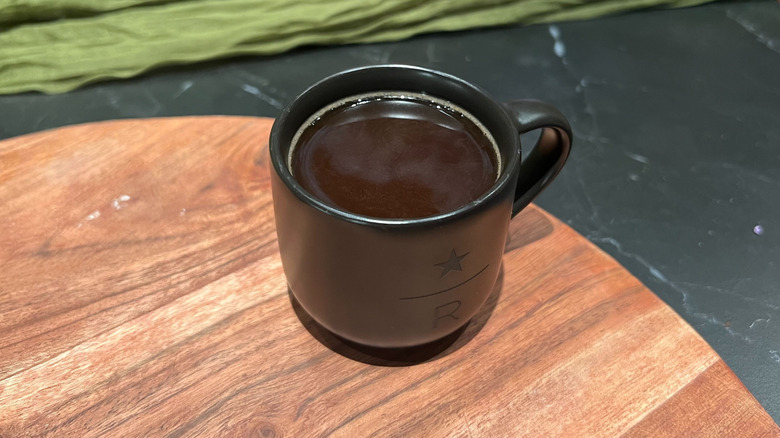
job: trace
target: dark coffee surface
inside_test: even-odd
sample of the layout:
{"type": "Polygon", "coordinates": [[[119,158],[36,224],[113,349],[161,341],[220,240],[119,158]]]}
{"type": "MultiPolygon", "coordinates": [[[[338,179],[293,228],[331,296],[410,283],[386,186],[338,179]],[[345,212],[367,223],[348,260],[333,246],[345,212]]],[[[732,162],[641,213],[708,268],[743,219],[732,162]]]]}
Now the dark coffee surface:
{"type": "Polygon", "coordinates": [[[327,112],[302,132],[291,158],[291,170],[297,181],[309,192],[324,202],[356,214],[384,218],[419,218],[452,211],[478,198],[496,182],[499,164],[493,144],[480,127],[463,114],[427,101],[385,97],[337,107],[327,112]]]}

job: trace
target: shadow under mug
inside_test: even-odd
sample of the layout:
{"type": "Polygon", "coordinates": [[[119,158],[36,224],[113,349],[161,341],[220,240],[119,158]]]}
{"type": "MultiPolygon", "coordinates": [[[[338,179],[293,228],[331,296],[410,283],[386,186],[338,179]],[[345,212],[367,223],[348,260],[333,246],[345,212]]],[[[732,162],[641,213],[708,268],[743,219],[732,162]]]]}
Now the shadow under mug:
{"type": "Polygon", "coordinates": [[[358,68],[333,75],[312,86],[289,103],[275,122],[270,135],[271,181],[278,242],[283,268],[291,291],[302,308],[320,325],[345,339],[369,346],[391,348],[420,345],[445,337],[465,325],[477,312],[489,295],[498,276],[510,219],[531,202],[557,175],[569,155],[572,139],[571,127],[565,117],[553,106],[536,100],[518,100],[502,104],[491,98],[485,91],[454,76],[423,68],[399,65],[383,65],[358,68]],[[382,91],[405,91],[435,96],[463,108],[474,116],[490,131],[498,147],[503,168],[495,184],[478,199],[453,211],[425,218],[386,219],[361,216],[324,203],[303,189],[290,172],[287,159],[293,137],[305,121],[319,110],[348,96],[382,91]],[[521,164],[520,134],[542,128],[540,139],[521,164]],[[448,268],[443,276],[442,265],[448,268]]]}

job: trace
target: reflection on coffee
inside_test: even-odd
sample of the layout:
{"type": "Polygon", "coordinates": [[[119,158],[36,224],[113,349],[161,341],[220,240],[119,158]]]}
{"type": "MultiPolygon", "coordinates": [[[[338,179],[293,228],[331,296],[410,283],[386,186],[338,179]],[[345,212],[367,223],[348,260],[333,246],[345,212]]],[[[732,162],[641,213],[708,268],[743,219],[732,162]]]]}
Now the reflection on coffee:
{"type": "Polygon", "coordinates": [[[384,92],[379,94],[357,96],[334,103],[313,115],[296,134],[288,159],[290,171],[303,188],[325,203],[355,214],[381,218],[419,218],[450,212],[477,199],[489,190],[500,174],[501,162],[495,142],[481,123],[465,111],[445,101],[419,94],[395,92],[384,92]]]}

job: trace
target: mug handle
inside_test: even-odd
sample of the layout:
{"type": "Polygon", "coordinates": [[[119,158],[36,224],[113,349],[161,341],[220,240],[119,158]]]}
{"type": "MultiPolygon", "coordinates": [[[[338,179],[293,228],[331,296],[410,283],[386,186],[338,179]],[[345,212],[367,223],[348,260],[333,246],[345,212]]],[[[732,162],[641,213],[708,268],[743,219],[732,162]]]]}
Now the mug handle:
{"type": "Polygon", "coordinates": [[[525,160],[522,160],[519,170],[519,175],[513,202],[512,217],[516,215],[532,201],[556,177],[570,154],[572,139],[572,131],[569,123],[563,114],[557,109],[551,105],[537,100],[524,99],[507,102],[503,104],[516,123],[519,135],[535,129],[542,129],[541,136],[525,160]]]}

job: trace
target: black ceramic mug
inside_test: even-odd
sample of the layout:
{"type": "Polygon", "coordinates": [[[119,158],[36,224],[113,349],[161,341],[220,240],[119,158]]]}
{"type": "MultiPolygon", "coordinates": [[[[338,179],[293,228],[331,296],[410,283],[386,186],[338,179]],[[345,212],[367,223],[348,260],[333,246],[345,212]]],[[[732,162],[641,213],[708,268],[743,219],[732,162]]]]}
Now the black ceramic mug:
{"type": "Polygon", "coordinates": [[[451,75],[412,66],[389,65],[358,68],[333,75],[312,86],[292,101],[276,120],[270,135],[271,177],[275,217],[282,264],[291,291],[304,310],[317,322],[335,334],[354,342],[377,347],[408,347],[433,341],[452,333],[467,323],[487,299],[498,276],[510,219],[531,202],[557,175],[569,155],[572,138],[571,129],[565,117],[551,105],[535,100],[519,100],[502,104],[495,101],[483,90],[451,75]],[[295,135],[313,114],[345,97],[386,91],[401,91],[432,96],[466,110],[485,126],[497,144],[502,167],[495,184],[476,200],[452,211],[424,218],[383,219],[358,215],[328,204],[310,194],[295,179],[287,162],[295,135]],[[521,165],[520,134],[542,128],[540,139],[521,165]]]}

